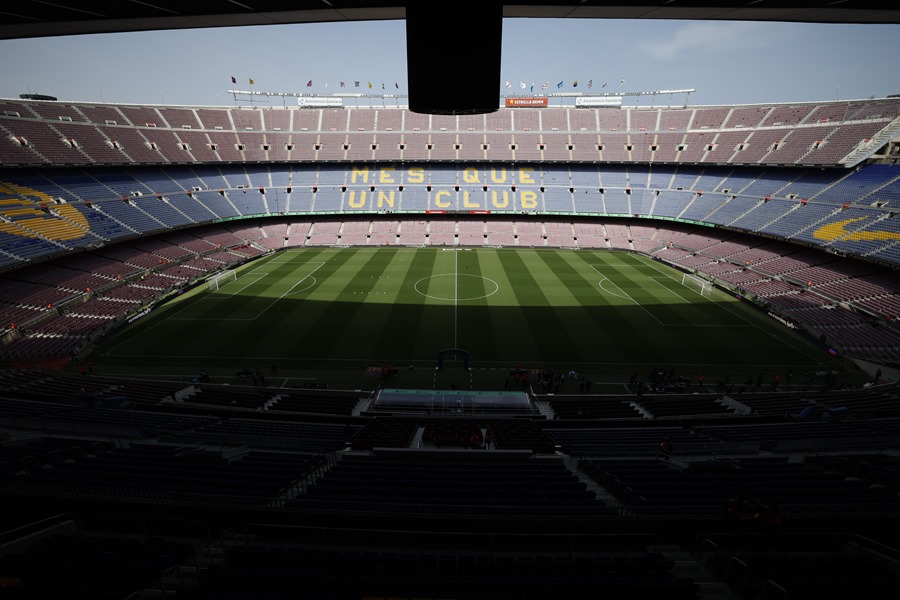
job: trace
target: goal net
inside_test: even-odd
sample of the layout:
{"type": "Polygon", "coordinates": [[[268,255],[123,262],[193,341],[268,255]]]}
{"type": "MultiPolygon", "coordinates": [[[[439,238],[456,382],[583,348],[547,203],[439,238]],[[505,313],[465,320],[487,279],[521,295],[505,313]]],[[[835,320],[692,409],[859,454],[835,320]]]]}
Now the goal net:
{"type": "Polygon", "coordinates": [[[211,278],[207,281],[209,289],[213,291],[218,291],[223,286],[231,282],[236,281],[236,273],[232,269],[219,274],[211,278]]]}
{"type": "Polygon", "coordinates": [[[709,296],[712,294],[713,286],[710,282],[697,276],[685,273],[682,278],[682,284],[703,296],[709,296]]]}

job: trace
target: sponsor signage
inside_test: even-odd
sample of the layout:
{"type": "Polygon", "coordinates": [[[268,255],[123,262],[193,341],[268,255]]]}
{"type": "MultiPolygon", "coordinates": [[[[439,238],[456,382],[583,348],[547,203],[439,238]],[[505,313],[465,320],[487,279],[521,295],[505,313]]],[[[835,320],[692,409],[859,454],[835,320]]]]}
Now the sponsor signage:
{"type": "Polygon", "coordinates": [[[322,107],[343,107],[343,98],[339,97],[300,97],[297,104],[301,107],[317,108],[322,107]]]}
{"type": "Polygon", "coordinates": [[[509,108],[534,107],[548,107],[548,97],[511,97],[506,99],[505,107],[509,108]]]}
{"type": "Polygon", "coordinates": [[[620,106],[622,105],[622,96],[592,96],[590,97],[579,97],[575,99],[575,107],[597,107],[620,106]]]}
{"type": "Polygon", "coordinates": [[[796,329],[796,327],[793,323],[774,313],[768,310],[768,315],[774,319],[780,322],[784,325],[790,329],[796,329]]]}
{"type": "Polygon", "coordinates": [[[131,324],[138,320],[147,315],[152,311],[152,307],[147,307],[127,319],[127,324],[131,324]]]}

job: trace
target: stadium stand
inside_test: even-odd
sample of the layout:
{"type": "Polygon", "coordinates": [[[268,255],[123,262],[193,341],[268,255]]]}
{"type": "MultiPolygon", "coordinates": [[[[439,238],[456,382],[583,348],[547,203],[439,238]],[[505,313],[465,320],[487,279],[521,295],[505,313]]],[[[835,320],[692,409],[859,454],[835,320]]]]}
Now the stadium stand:
{"type": "Polygon", "coordinates": [[[847,356],[887,368],[900,364],[900,221],[895,217],[900,178],[895,158],[900,99],[710,107],[501,109],[486,115],[423,115],[400,108],[346,106],[339,109],[148,106],[0,100],[0,361],[11,368],[0,371],[0,490],[24,509],[4,516],[0,588],[22,598],[238,599],[298,597],[298,590],[326,599],[553,597],[734,598],[890,597],[900,586],[900,546],[888,534],[898,522],[898,388],[880,379],[861,389],[842,389],[822,373],[797,373],[790,392],[767,380],[690,382],[670,377],[631,383],[625,394],[591,393],[588,385],[532,369],[525,405],[490,404],[462,416],[413,401],[381,405],[379,391],[274,387],[259,370],[240,371],[240,384],[103,376],[24,366],[53,358],[76,359],[93,341],[225,270],[287,248],[354,246],[540,247],[626,250],[710,282],[847,356]]]}
{"type": "MultiPolygon", "coordinates": [[[[250,600],[300,598],[336,600],[539,598],[737,599],[894,598],[899,588],[897,387],[877,380],[863,389],[822,391],[824,375],[797,373],[799,394],[752,382],[692,393],[592,394],[540,372],[526,410],[438,416],[416,405],[380,411],[375,390],[288,390],[278,387],[145,380],[21,368],[0,370],[0,490],[11,507],[0,519],[0,595],[16,598],[250,600]]],[[[6,360],[19,358],[28,344],[37,358],[67,352],[66,340],[22,333],[107,315],[117,300],[143,308],[230,266],[288,247],[339,245],[344,231],[403,244],[550,245],[624,249],[703,278],[799,326],[828,331],[848,353],[896,364],[898,237],[897,98],[713,107],[500,110],[486,115],[418,115],[394,108],[307,109],[146,106],[0,99],[0,313],[28,326],[0,330],[6,360]],[[352,180],[357,167],[381,172],[406,171],[395,182],[352,180]],[[511,173],[506,181],[466,181],[465,173],[489,171],[511,173]],[[396,188],[395,205],[372,194],[396,188]]],[[[8,37],[134,27],[156,16],[169,23],[250,24],[259,6],[207,9],[164,2],[106,4],[107,19],[87,19],[65,1],[44,12],[20,4],[0,26],[8,37]]],[[[828,21],[896,20],[896,10],[850,3],[797,3],[777,9],[828,21]]],[[[647,13],[710,19],[737,8],[748,18],[772,19],[770,3],[658,3],[647,13]]],[[[291,7],[294,19],[333,11],[336,19],[394,18],[400,6],[366,8],[333,1],[328,10],[291,7]]],[[[532,16],[562,9],[619,18],[623,7],[573,3],[572,7],[506,5],[505,16],[532,16]]],[[[435,75],[410,63],[410,81],[435,75]]]]}
{"type": "Polygon", "coordinates": [[[0,371],[0,405],[7,439],[0,445],[0,485],[5,495],[28,502],[13,528],[4,533],[2,572],[7,590],[27,598],[58,594],[78,598],[154,597],[164,593],[175,598],[290,597],[302,586],[329,590],[327,597],[459,597],[625,594],[629,597],[750,598],[776,586],[797,597],[823,597],[826,584],[845,594],[870,593],[879,598],[897,589],[896,553],[878,533],[897,520],[897,458],[888,450],[897,433],[897,389],[890,385],[804,397],[765,390],[733,396],[710,394],[623,396],[536,393],[529,401],[541,409],[526,418],[495,413],[439,416],[394,404],[383,414],[373,392],[213,386],[173,381],[146,381],[20,369],[0,371]],[[47,563],[68,576],[65,582],[40,576],[47,563]],[[672,440],[672,455],[660,455],[659,440],[672,440]]]}

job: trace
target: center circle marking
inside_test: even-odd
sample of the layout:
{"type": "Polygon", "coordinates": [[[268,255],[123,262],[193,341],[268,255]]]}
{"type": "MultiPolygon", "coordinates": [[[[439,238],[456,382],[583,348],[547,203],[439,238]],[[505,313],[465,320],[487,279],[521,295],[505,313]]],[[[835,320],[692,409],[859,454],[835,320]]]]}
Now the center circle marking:
{"type": "Polygon", "coordinates": [[[434,275],[420,279],[414,284],[414,288],[418,293],[427,298],[438,300],[457,301],[463,301],[483,299],[493,295],[499,291],[499,284],[492,279],[483,276],[463,273],[456,274],[452,273],[444,274],[434,275]],[[481,279],[488,282],[493,285],[494,289],[490,291],[477,296],[465,296],[457,295],[448,297],[426,293],[419,286],[432,279],[441,278],[449,278],[470,278],[481,279]]]}

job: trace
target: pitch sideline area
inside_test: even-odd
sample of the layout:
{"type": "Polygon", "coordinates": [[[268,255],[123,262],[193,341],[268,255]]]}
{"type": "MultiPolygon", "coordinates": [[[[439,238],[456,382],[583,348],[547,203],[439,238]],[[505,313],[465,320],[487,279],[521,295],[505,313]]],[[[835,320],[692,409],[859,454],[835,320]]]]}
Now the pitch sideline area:
{"type": "Polygon", "coordinates": [[[220,369],[225,373],[252,365],[276,363],[288,369],[345,369],[359,372],[388,362],[411,369],[432,369],[437,352],[449,347],[470,350],[475,368],[500,370],[514,364],[597,373],[599,378],[615,373],[617,379],[658,366],[676,369],[693,379],[703,372],[710,381],[717,373],[741,382],[782,371],[801,372],[850,369],[809,340],[720,289],[705,295],[681,282],[681,272],[642,255],[616,251],[492,248],[311,248],[282,251],[240,267],[236,278],[212,292],[203,286],[177,299],[101,344],[96,361],[118,370],[220,369]]]}

